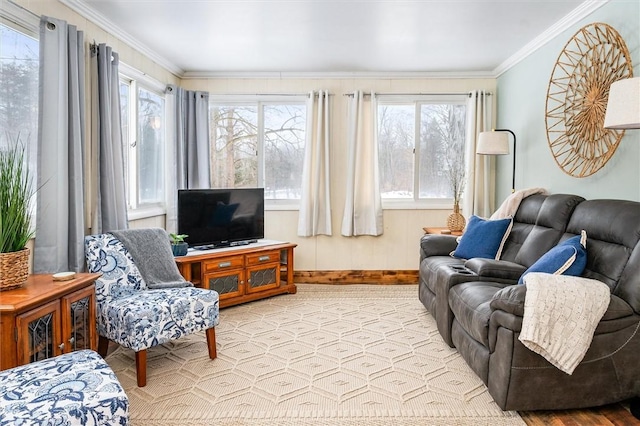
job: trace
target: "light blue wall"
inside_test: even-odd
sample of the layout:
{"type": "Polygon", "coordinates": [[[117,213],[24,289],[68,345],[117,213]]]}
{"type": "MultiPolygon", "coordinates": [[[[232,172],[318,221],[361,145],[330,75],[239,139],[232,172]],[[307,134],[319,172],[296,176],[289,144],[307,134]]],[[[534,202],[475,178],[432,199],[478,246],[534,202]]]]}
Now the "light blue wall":
{"type": "MultiPolygon", "coordinates": [[[[615,153],[605,166],[589,177],[576,178],[564,173],[555,162],[547,141],[545,119],[546,94],[553,68],[563,47],[579,29],[588,24],[599,22],[606,23],[618,31],[627,44],[634,67],[634,76],[640,76],[640,2],[636,0],[613,0],[596,10],[577,24],[569,28],[500,76],[497,81],[497,128],[512,129],[517,136],[516,189],[543,187],[553,193],[568,193],[580,195],[588,199],[603,198],[616,198],[640,201],[640,130],[627,130],[615,153]]],[[[497,205],[510,193],[512,156],[499,156],[497,164],[497,205]]]]}

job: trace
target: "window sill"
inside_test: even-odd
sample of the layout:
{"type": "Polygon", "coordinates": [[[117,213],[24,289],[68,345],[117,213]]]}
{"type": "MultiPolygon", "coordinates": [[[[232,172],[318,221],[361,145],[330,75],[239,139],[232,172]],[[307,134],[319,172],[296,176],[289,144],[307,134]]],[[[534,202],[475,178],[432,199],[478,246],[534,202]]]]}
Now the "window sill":
{"type": "Polygon", "coordinates": [[[265,201],[265,211],[298,211],[300,208],[298,201],[292,202],[275,202],[265,201]]]}
{"type": "Polygon", "coordinates": [[[453,200],[448,200],[415,201],[411,200],[382,200],[382,206],[383,210],[453,210],[453,200]]]}
{"type": "Polygon", "coordinates": [[[145,207],[133,210],[127,211],[128,221],[132,221],[137,220],[144,219],[152,217],[161,216],[166,214],[166,209],[161,206],[154,206],[150,207],[145,207]]]}

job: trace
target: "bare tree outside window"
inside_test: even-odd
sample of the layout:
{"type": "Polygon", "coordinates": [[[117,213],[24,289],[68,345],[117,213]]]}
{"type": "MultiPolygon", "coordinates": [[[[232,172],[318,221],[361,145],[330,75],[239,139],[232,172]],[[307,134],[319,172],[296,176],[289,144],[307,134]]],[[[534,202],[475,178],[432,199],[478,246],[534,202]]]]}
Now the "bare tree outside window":
{"type": "Polygon", "coordinates": [[[390,103],[379,102],[378,111],[378,131],[379,165],[382,197],[386,199],[414,200],[425,199],[454,199],[454,185],[457,197],[461,196],[465,174],[465,132],[466,106],[460,102],[421,102],[390,103]]]}
{"type": "Polygon", "coordinates": [[[165,198],[164,190],[165,174],[165,110],[166,106],[164,95],[158,87],[154,88],[148,82],[130,78],[121,73],[119,82],[120,110],[125,181],[125,188],[128,206],[128,210],[142,209],[162,205],[165,198]]]}
{"type": "Polygon", "coordinates": [[[267,105],[264,110],[265,124],[265,199],[300,199],[301,195],[302,166],[304,158],[306,106],[302,105],[267,105]]]}
{"type": "Polygon", "coordinates": [[[412,199],[414,195],[414,161],[415,133],[415,105],[381,105],[378,109],[378,138],[379,154],[380,190],[382,198],[395,198],[412,199]]]}
{"type": "Polygon", "coordinates": [[[36,170],[36,155],[38,120],[38,91],[39,69],[39,44],[37,40],[25,34],[10,27],[0,24],[0,146],[5,146],[12,141],[19,139],[27,145],[27,155],[29,163],[29,171],[35,182],[36,170]]]}
{"type": "Polygon", "coordinates": [[[465,105],[445,104],[421,104],[420,161],[420,198],[460,198],[465,171],[465,129],[466,109],[465,105]],[[454,195],[454,186],[457,190],[454,195]]]}
{"type": "Polygon", "coordinates": [[[213,188],[233,188],[256,187],[258,183],[257,156],[258,113],[256,106],[213,106],[211,110],[211,134],[213,150],[211,148],[211,183],[213,188]]]}
{"type": "Polygon", "coordinates": [[[277,104],[273,103],[254,103],[246,105],[211,105],[211,185],[215,188],[265,187],[265,199],[299,199],[301,194],[302,164],[304,156],[306,119],[306,106],[302,103],[277,104]],[[261,179],[260,167],[263,171],[261,179]]]}
{"type": "Polygon", "coordinates": [[[140,88],[138,94],[138,158],[138,204],[144,204],[161,203],[164,198],[164,151],[163,147],[164,141],[164,98],[146,89],[140,88]]]}

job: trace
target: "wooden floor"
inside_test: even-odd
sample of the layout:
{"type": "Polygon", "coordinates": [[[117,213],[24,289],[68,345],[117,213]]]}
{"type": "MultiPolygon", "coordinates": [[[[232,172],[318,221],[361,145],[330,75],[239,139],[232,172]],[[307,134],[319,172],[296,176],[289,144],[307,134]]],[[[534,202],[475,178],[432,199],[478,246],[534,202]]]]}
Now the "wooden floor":
{"type": "Polygon", "coordinates": [[[640,425],[640,420],[636,419],[622,404],[613,404],[592,409],[578,410],[550,411],[540,411],[518,412],[528,426],[626,426],[640,425]]]}

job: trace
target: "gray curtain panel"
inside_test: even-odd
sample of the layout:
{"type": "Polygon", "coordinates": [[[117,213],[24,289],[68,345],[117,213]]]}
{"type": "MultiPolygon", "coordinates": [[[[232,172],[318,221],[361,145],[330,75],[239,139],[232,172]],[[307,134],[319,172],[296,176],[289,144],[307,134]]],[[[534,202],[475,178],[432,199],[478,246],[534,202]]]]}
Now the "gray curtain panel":
{"type": "Polygon", "coordinates": [[[209,128],[209,112],[208,108],[209,96],[208,92],[185,90],[176,86],[174,90],[176,98],[176,140],[177,182],[178,188],[201,189],[210,187],[210,151],[209,128]]]}
{"type": "Polygon", "coordinates": [[[128,225],[126,195],[124,183],[124,168],[121,119],[120,112],[119,75],[118,71],[119,59],[118,54],[105,44],[100,44],[92,47],[91,53],[92,91],[92,108],[94,112],[93,125],[98,127],[94,132],[96,139],[93,149],[97,158],[97,166],[96,183],[97,191],[92,209],[92,233],[98,234],[114,230],[127,229],[128,225]]]}
{"type": "Polygon", "coordinates": [[[167,149],[169,169],[167,176],[167,200],[166,229],[170,232],[177,232],[177,189],[197,189],[210,188],[210,157],[209,112],[208,108],[209,96],[207,92],[186,90],[170,84],[167,88],[167,93],[173,96],[173,100],[175,124],[175,144],[167,149]]]}
{"type": "Polygon", "coordinates": [[[83,33],[62,20],[43,16],[40,22],[40,62],[38,152],[38,182],[36,232],[33,267],[34,273],[53,273],[63,271],[82,271],[84,267],[84,255],[83,240],[85,232],[84,215],[84,176],[83,165],[85,138],[84,130],[85,110],[84,75],[85,63],[83,33]]]}

